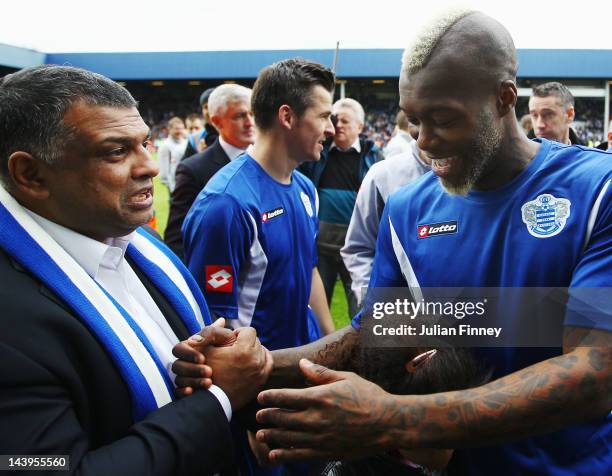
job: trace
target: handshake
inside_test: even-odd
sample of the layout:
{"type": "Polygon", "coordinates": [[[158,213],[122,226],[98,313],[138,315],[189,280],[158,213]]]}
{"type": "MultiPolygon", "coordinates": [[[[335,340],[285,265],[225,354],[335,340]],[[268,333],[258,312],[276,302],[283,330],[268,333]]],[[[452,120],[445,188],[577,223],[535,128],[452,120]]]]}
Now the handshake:
{"type": "Polygon", "coordinates": [[[221,317],[213,325],[203,328],[200,332],[181,342],[173,348],[173,355],[179,359],[173,363],[172,370],[177,376],[175,382],[177,387],[175,391],[178,398],[192,394],[195,389],[208,389],[213,383],[224,391],[230,401],[233,411],[238,410],[255,398],[266,382],[273,367],[272,353],[262,346],[257,336],[255,329],[248,327],[232,330],[224,328],[225,320],[221,317]]]}

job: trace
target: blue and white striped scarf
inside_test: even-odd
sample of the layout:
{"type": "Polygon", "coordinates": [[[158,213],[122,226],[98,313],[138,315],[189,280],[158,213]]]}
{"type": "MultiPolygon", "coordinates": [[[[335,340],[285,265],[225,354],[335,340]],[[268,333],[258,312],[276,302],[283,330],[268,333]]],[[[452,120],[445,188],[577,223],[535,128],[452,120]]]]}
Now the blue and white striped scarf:
{"type": "MultiPolygon", "coordinates": [[[[4,188],[0,186],[0,246],[22,266],[39,279],[74,311],[104,347],[121,374],[129,389],[133,404],[133,416],[135,421],[141,420],[150,412],[173,400],[173,385],[151,344],[131,316],[102,288],[83,269],[24,209],[4,188]]],[[[195,333],[212,322],[203,296],[193,277],[176,256],[162,243],[139,228],[126,252],[168,300],[191,333],[195,333]]]]}

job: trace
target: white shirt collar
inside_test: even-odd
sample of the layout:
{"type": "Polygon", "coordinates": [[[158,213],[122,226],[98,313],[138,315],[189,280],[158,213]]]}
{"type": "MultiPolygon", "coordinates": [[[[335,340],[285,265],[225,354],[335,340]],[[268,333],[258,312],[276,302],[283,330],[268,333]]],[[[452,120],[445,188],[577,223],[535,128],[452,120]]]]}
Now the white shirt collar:
{"type": "Polygon", "coordinates": [[[24,207],[27,213],[70,255],[87,273],[91,278],[96,279],[101,265],[111,268],[117,268],[123,259],[128,245],[133,236],[133,233],[123,237],[111,238],[105,243],[90,238],[49,220],[39,215],[24,207]]]}
{"type": "Polygon", "coordinates": [[[222,148],[229,158],[231,162],[233,160],[244,153],[245,150],[236,147],[224,140],[222,136],[219,136],[219,142],[222,148]]]}
{"type": "Polygon", "coordinates": [[[348,148],[347,149],[343,149],[339,147],[335,144],[335,142],[330,146],[330,150],[334,148],[336,148],[341,151],[345,151],[343,152],[349,151],[353,148],[357,153],[361,153],[361,147],[359,137],[357,137],[357,138],[353,144],[348,148]]]}

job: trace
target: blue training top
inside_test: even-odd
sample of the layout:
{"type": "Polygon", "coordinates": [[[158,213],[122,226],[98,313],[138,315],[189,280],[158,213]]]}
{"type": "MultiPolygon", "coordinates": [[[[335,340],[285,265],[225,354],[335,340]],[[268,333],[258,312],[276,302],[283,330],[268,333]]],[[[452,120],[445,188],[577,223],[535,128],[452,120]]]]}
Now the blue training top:
{"type": "Polygon", "coordinates": [[[317,263],[316,240],[318,229],[316,192],[312,183],[299,172],[293,171],[290,185],[281,184],[268,175],[251,156],[243,155],[221,169],[209,182],[197,198],[185,219],[182,229],[187,264],[203,291],[210,310],[218,316],[227,317],[233,327],[250,326],[255,328],[263,345],[270,349],[293,347],[308,343],[320,336],[320,331],[314,315],[308,306],[311,288],[312,272],[317,263]]]}
{"type": "MultiPolygon", "coordinates": [[[[540,150],[528,166],[511,182],[496,190],[483,192],[471,191],[466,197],[452,196],[444,191],[437,177],[431,172],[393,194],[388,201],[381,221],[370,287],[557,287],[612,288],[612,155],[580,146],[567,146],[541,139],[540,150]]],[[[508,444],[478,449],[457,451],[455,457],[464,464],[468,474],[548,474],[552,475],[587,474],[612,474],[612,418],[606,418],[508,444]]],[[[482,355],[495,369],[496,378],[562,353],[559,348],[491,348],[483,350],[482,355]]],[[[612,331],[612,309],[605,310],[588,320],[578,314],[567,314],[564,324],[612,331]]],[[[361,313],[353,318],[353,327],[359,328],[361,313]]]]}

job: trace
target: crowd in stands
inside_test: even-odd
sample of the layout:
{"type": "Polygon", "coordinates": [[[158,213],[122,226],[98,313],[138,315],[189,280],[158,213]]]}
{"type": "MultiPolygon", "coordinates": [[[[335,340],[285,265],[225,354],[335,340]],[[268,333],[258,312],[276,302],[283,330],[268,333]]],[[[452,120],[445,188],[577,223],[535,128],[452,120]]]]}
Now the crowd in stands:
{"type": "MultiPolygon", "coordinates": [[[[581,143],[591,146],[595,146],[604,140],[603,108],[601,101],[586,99],[582,99],[576,102],[576,118],[572,126],[581,143]]],[[[384,148],[392,137],[395,127],[396,103],[389,103],[386,107],[374,104],[370,107],[365,106],[366,112],[365,125],[362,133],[364,137],[371,140],[380,148],[384,148]]],[[[151,120],[147,121],[152,129],[153,142],[157,148],[162,140],[168,137],[167,119],[173,117],[174,114],[163,114],[168,118],[155,121],[151,120]]],[[[188,107],[177,108],[184,112],[181,116],[187,118],[194,115],[188,107]]],[[[155,117],[151,112],[150,118],[155,117]]],[[[524,114],[528,113],[525,108],[524,114]]]]}

